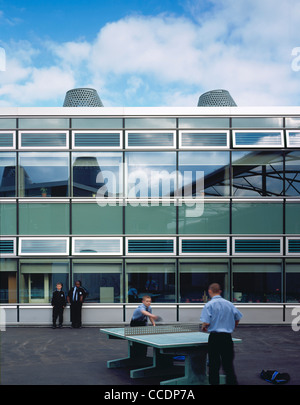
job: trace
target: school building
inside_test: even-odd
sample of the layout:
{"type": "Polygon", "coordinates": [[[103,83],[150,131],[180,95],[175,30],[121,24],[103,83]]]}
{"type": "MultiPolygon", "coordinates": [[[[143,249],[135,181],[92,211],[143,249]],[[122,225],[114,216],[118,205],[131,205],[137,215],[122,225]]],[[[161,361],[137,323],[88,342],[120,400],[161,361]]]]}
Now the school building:
{"type": "MultiPolygon", "coordinates": [[[[61,280],[65,293],[79,278],[89,294],[83,306],[83,325],[129,323],[133,310],[144,294],[151,294],[154,312],[162,316],[164,322],[198,322],[202,308],[207,299],[207,287],[212,281],[221,283],[224,297],[234,302],[244,315],[243,323],[289,323],[300,300],[300,107],[238,107],[226,91],[218,90],[200,95],[198,105],[187,107],[105,107],[96,93],[90,89],[75,89],[67,93],[63,107],[39,108],[0,108],[0,306],[7,325],[50,325],[52,309],[50,301],[57,282],[61,280]]],[[[66,325],[69,321],[68,307],[64,317],[66,325]]]]}

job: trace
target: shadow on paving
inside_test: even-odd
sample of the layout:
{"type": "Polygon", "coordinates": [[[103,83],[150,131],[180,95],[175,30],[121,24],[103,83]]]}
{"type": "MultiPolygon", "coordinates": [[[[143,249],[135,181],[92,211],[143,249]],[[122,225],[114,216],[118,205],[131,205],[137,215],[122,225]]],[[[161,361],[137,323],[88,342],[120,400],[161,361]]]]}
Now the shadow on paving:
{"type": "MultiPolygon", "coordinates": [[[[161,378],[150,378],[130,379],[129,369],[107,369],[106,361],[127,356],[127,342],[122,340],[108,339],[106,335],[100,332],[100,327],[85,327],[81,329],[72,329],[68,327],[61,329],[54,329],[43,327],[9,327],[4,331],[0,333],[1,385],[112,385],[116,386],[125,385],[159,385],[161,378]]],[[[297,359],[300,348],[299,332],[294,332],[290,326],[253,326],[239,325],[232,337],[242,338],[243,342],[235,345],[235,368],[238,379],[240,385],[270,385],[270,383],[263,381],[259,375],[262,369],[275,369],[281,372],[289,372],[291,379],[287,385],[300,385],[299,365],[297,359]]]]}

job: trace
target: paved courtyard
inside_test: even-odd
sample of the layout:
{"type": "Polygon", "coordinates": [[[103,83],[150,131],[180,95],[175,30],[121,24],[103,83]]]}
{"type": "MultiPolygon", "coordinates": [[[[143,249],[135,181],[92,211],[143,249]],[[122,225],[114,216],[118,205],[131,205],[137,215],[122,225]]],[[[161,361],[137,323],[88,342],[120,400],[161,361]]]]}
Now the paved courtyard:
{"type": "MultiPolygon", "coordinates": [[[[129,369],[107,369],[106,364],[108,360],[127,356],[127,342],[120,340],[109,340],[105,334],[101,333],[100,327],[84,327],[80,329],[72,329],[68,327],[54,330],[46,327],[9,327],[4,331],[0,333],[1,385],[98,385],[109,386],[132,385],[159,385],[160,379],[156,377],[149,379],[130,379],[129,369]]],[[[291,374],[291,379],[288,385],[300,385],[300,375],[299,357],[300,349],[300,331],[295,333],[290,326],[252,326],[240,325],[233,334],[244,341],[240,344],[235,345],[235,367],[240,385],[271,385],[259,378],[260,370],[274,369],[291,374]]]]}

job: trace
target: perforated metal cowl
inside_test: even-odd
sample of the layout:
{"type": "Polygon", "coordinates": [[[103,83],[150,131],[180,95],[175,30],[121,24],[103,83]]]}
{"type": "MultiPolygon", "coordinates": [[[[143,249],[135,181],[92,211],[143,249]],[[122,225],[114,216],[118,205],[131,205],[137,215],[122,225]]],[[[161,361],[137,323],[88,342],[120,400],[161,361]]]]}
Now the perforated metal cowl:
{"type": "Polygon", "coordinates": [[[77,89],[72,89],[68,91],[67,91],[64,102],[63,107],[103,107],[103,104],[96,90],[91,88],[75,88],[77,89]]]}
{"type": "Polygon", "coordinates": [[[221,90],[215,90],[209,91],[203,94],[199,97],[198,106],[201,107],[207,107],[228,106],[237,106],[235,102],[228,91],[220,89],[221,90]]]}

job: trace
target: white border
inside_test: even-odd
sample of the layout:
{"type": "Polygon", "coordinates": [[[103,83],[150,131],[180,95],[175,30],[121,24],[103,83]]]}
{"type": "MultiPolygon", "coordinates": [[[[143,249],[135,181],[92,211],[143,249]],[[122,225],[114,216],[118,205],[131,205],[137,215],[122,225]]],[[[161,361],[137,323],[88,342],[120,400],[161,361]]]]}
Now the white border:
{"type": "Polygon", "coordinates": [[[67,237],[20,237],[19,240],[19,255],[22,256],[69,256],[69,238],[67,237]],[[62,241],[66,241],[66,251],[57,253],[53,252],[49,253],[45,252],[33,253],[23,253],[22,250],[22,244],[23,240],[44,240],[42,241],[49,240],[62,241]]]}
{"type": "Polygon", "coordinates": [[[289,240],[299,240],[300,242],[300,236],[298,237],[286,237],[286,255],[291,256],[298,256],[299,258],[300,252],[294,252],[296,253],[290,252],[289,251],[289,243],[288,245],[289,240]]]}
{"type": "Polygon", "coordinates": [[[46,130],[35,130],[29,131],[31,130],[25,130],[27,131],[20,130],[19,133],[19,149],[22,150],[60,150],[60,149],[64,150],[69,149],[69,140],[68,131],[64,130],[46,130]],[[45,134],[43,135],[47,136],[47,134],[60,133],[65,134],[65,142],[66,140],[65,146],[22,146],[22,135],[25,134],[29,134],[27,133],[45,134]]]}
{"type": "Polygon", "coordinates": [[[300,149],[300,129],[296,130],[287,130],[286,133],[286,137],[287,147],[290,148],[297,148],[299,147],[300,149]],[[290,133],[295,133],[293,132],[298,132],[299,134],[299,144],[297,145],[291,145],[290,142],[290,133]]]}
{"type": "Polygon", "coordinates": [[[13,241],[13,253],[0,253],[0,260],[3,257],[11,257],[16,256],[16,238],[14,237],[10,238],[12,237],[0,237],[0,241],[4,240],[9,241],[13,241]]]}
{"type": "Polygon", "coordinates": [[[228,237],[188,237],[184,236],[186,237],[179,237],[179,255],[184,256],[210,256],[228,256],[229,254],[229,242],[230,238],[228,237]],[[184,240],[226,240],[227,242],[227,248],[225,253],[210,252],[200,253],[199,252],[195,253],[183,253],[182,250],[182,241],[184,240]]]}
{"type": "Polygon", "coordinates": [[[232,131],[233,143],[233,147],[236,148],[283,148],[284,146],[284,135],[283,130],[258,130],[248,129],[246,130],[234,130],[232,131]],[[243,145],[236,145],[236,133],[280,133],[281,142],[280,145],[270,144],[266,145],[262,144],[257,145],[253,144],[243,145]]]}
{"type": "Polygon", "coordinates": [[[73,237],[72,240],[72,255],[81,256],[119,256],[123,254],[122,243],[122,237],[73,237]],[[75,251],[75,245],[77,240],[107,240],[105,241],[112,240],[118,240],[119,242],[119,252],[84,252],[80,253],[75,251]]]}
{"type": "Polygon", "coordinates": [[[249,256],[254,257],[252,256],[261,257],[280,256],[284,253],[282,253],[283,243],[283,238],[281,237],[266,237],[268,236],[260,237],[256,237],[250,236],[252,237],[232,237],[232,252],[233,256],[249,256]],[[240,253],[236,253],[235,248],[235,241],[238,240],[271,240],[279,240],[280,242],[280,250],[278,253],[272,252],[251,253],[251,252],[240,253]]]}
{"type": "Polygon", "coordinates": [[[156,150],[175,149],[176,147],[176,130],[158,130],[160,129],[152,130],[148,130],[133,129],[129,130],[125,130],[125,145],[126,149],[134,149],[132,150],[140,149],[147,150],[151,149],[156,150]],[[173,135],[173,144],[170,146],[129,146],[128,143],[128,134],[131,133],[141,133],[139,134],[148,133],[172,133],[173,135]]]}
{"type": "Polygon", "coordinates": [[[156,237],[151,236],[147,237],[127,237],[125,238],[126,244],[126,256],[145,256],[143,257],[150,256],[172,256],[176,255],[176,237],[156,237]],[[173,242],[173,252],[151,253],[152,252],[139,253],[133,252],[135,253],[129,253],[128,250],[128,244],[129,240],[172,240],[173,242]]]}
{"type": "Polygon", "coordinates": [[[0,148],[1,150],[6,151],[16,149],[16,131],[5,130],[1,130],[0,133],[1,134],[12,134],[13,138],[13,146],[9,146],[3,147],[0,148]]]}
{"type": "Polygon", "coordinates": [[[179,130],[179,148],[184,150],[188,149],[199,150],[207,150],[211,149],[215,150],[222,150],[229,149],[230,145],[230,143],[229,130],[223,130],[219,129],[213,130],[201,130],[186,129],[182,130],[179,130]],[[184,133],[199,133],[205,134],[203,133],[222,134],[226,134],[226,146],[212,146],[214,145],[208,146],[182,146],[182,134],[184,133]]]}
{"type": "Polygon", "coordinates": [[[72,149],[77,150],[106,150],[110,150],[110,149],[114,150],[118,150],[122,149],[123,143],[122,134],[122,130],[104,130],[100,129],[102,130],[72,130],[72,149]],[[77,134],[78,133],[84,133],[88,134],[89,133],[94,134],[92,133],[107,134],[119,134],[119,146],[75,146],[75,134],[77,134]]]}

